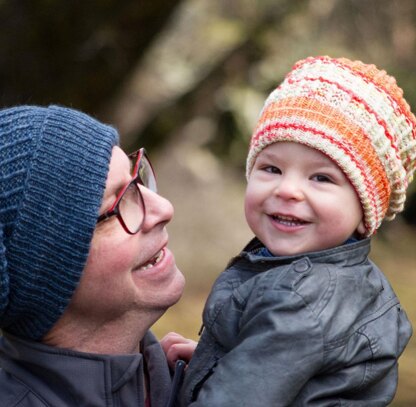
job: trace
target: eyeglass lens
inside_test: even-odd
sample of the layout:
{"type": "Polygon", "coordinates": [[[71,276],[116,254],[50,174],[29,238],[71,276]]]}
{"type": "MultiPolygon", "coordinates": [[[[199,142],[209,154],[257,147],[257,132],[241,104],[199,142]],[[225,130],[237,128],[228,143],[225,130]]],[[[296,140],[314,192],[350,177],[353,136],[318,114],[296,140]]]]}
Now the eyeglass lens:
{"type": "Polygon", "coordinates": [[[145,155],[143,155],[140,160],[138,171],[138,173],[140,180],[146,188],[147,188],[154,192],[157,192],[157,187],[155,175],[152,167],[150,163],[150,162],[145,155]]]}
{"type": "Polygon", "coordinates": [[[130,233],[136,233],[141,226],[145,215],[145,207],[139,184],[140,182],[145,187],[156,193],[157,191],[157,186],[154,172],[150,162],[144,153],[139,159],[138,165],[136,182],[131,182],[122,197],[119,203],[119,213],[126,227],[130,233]]]}
{"type": "Polygon", "coordinates": [[[134,181],[128,187],[119,203],[119,212],[127,229],[132,233],[136,233],[139,229],[144,219],[144,215],[145,211],[143,200],[138,186],[134,181]]]}

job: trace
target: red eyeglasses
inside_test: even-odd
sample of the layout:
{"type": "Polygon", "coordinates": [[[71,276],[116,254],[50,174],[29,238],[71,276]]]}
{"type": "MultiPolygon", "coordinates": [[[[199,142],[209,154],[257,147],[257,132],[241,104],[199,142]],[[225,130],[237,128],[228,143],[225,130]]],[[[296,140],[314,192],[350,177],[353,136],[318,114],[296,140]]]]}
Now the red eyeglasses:
{"type": "Polygon", "coordinates": [[[129,155],[129,158],[133,164],[132,169],[133,179],[126,185],[122,188],[111,208],[97,218],[97,223],[104,221],[115,215],[124,229],[128,234],[135,234],[139,232],[145,218],[145,203],[139,185],[141,185],[157,193],[157,185],[154,171],[143,147],[137,151],[129,155]]]}

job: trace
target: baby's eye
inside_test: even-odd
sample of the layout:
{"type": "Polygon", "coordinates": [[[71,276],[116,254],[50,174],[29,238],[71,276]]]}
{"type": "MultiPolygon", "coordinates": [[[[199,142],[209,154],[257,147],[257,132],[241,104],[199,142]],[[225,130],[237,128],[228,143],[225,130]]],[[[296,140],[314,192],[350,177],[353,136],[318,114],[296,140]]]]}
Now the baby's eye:
{"type": "Polygon", "coordinates": [[[332,179],[328,176],[323,174],[317,174],[310,178],[312,179],[312,180],[323,183],[327,182],[329,183],[333,183],[332,179]]]}
{"type": "Polygon", "coordinates": [[[280,174],[282,173],[280,169],[278,167],[272,166],[264,166],[263,168],[263,172],[264,171],[274,174],[280,174]]]}

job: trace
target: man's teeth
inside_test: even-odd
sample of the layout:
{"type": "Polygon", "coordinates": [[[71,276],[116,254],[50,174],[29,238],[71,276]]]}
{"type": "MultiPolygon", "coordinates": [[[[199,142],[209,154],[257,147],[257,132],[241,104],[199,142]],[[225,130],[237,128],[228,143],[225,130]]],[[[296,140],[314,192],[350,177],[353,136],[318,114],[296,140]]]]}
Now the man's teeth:
{"type": "Polygon", "coordinates": [[[282,224],[289,226],[296,226],[301,225],[307,223],[297,218],[281,215],[272,215],[272,218],[282,224]]]}
{"type": "Polygon", "coordinates": [[[159,253],[148,262],[139,269],[144,270],[146,270],[151,268],[156,264],[161,261],[164,256],[164,252],[162,249],[159,253]]]}

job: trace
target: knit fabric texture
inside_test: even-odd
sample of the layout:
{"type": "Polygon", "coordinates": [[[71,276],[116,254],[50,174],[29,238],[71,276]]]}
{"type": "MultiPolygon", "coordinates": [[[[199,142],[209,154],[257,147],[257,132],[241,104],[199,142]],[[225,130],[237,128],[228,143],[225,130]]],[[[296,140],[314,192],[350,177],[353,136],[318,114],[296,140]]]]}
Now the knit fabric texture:
{"type": "Polygon", "coordinates": [[[408,184],[412,179],[415,168],[416,148],[416,120],[403,96],[403,91],[396,83],[395,79],[375,66],[344,58],[336,59],[325,56],[308,58],[297,62],[281,84],[267,98],[251,140],[247,162],[246,175],[249,176],[257,156],[266,146],[279,141],[290,141],[300,143],[320,151],[336,162],[346,175],[357,193],[362,205],[367,236],[373,235],[384,219],[393,219],[395,215],[403,210],[408,184]]]}
{"type": "Polygon", "coordinates": [[[0,328],[17,336],[38,340],[44,336],[65,310],[79,281],[85,265],[105,186],[113,146],[118,143],[118,135],[115,129],[100,123],[91,117],[76,110],[55,106],[46,107],[30,106],[21,106],[0,110],[0,328]]]}

